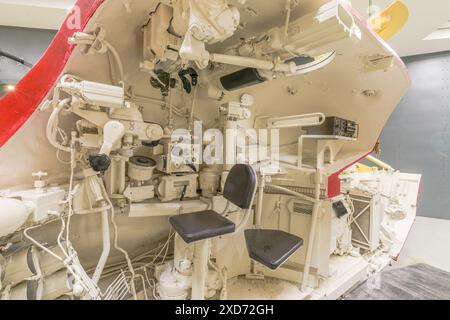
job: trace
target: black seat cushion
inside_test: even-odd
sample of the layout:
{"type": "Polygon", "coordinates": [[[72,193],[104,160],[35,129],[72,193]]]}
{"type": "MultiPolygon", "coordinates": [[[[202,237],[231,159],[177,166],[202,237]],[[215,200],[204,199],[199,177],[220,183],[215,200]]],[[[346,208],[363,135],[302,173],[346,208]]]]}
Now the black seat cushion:
{"type": "Polygon", "coordinates": [[[252,204],[253,197],[256,189],[256,182],[257,184],[256,174],[254,170],[251,166],[242,164],[238,164],[233,167],[229,173],[225,185],[223,194],[225,198],[234,204],[242,209],[249,209],[252,204]]]}
{"type": "Polygon", "coordinates": [[[275,270],[279,267],[298,249],[303,245],[303,239],[291,234],[278,230],[245,230],[245,237],[250,258],[264,265],[273,270],[275,270]]]}
{"type": "Polygon", "coordinates": [[[186,243],[190,243],[232,233],[235,231],[235,224],[214,211],[210,210],[195,213],[185,214],[170,217],[169,220],[171,224],[176,231],[186,243]]]}

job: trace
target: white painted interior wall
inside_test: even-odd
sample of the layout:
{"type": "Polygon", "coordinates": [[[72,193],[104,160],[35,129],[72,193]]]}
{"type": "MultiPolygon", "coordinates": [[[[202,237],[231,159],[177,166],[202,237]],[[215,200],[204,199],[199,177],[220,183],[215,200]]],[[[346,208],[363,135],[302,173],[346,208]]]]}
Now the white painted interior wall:
{"type": "Polygon", "coordinates": [[[449,248],[450,242],[450,220],[445,220],[421,217],[417,217],[401,255],[399,261],[392,266],[396,268],[418,263],[424,263],[443,270],[450,272],[450,252],[449,248]]]}
{"type": "MultiPolygon", "coordinates": [[[[432,2],[420,0],[403,0],[410,8],[410,19],[404,30],[389,42],[402,56],[446,50],[450,50],[450,39],[442,40],[426,41],[422,39],[433,31],[440,25],[450,18],[450,0],[433,0],[432,2]]],[[[447,247],[450,243],[450,221],[418,217],[412,229],[399,260],[393,267],[399,267],[416,263],[425,263],[450,272],[450,251],[447,247]]],[[[0,25],[47,29],[57,29],[75,0],[0,0],[0,25]]],[[[352,0],[353,5],[361,12],[366,12],[368,0],[352,0]]],[[[390,0],[373,0],[374,4],[384,7],[393,1],[390,0]]]]}

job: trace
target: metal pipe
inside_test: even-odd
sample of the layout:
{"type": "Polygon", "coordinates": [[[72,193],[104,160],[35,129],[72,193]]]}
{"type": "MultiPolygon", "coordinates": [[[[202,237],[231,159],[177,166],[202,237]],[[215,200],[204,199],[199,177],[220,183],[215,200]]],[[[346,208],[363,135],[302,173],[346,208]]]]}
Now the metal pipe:
{"type": "Polygon", "coordinates": [[[210,61],[220,63],[238,66],[258,69],[272,71],[290,73],[294,73],[296,68],[295,63],[278,63],[266,60],[251,58],[247,57],[210,53],[210,61]]]}
{"type": "Polygon", "coordinates": [[[205,287],[208,269],[209,251],[209,240],[203,240],[195,243],[194,254],[194,267],[192,278],[192,289],[191,300],[205,300],[205,287]]]}
{"type": "Polygon", "coordinates": [[[303,194],[299,193],[283,187],[275,185],[267,185],[267,187],[275,189],[282,192],[287,193],[291,195],[302,199],[313,203],[321,201],[320,200],[320,189],[319,192],[319,200],[317,200],[314,198],[312,198],[303,194]]]}
{"type": "Polygon", "coordinates": [[[308,286],[309,276],[311,264],[313,250],[314,248],[314,244],[316,233],[320,203],[321,179],[321,173],[318,168],[315,174],[315,198],[313,210],[312,214],[312,218],[309,237],[307,250],[304,269],[303,272],[303,278],[301,286],[301,291],[305,292],[308,286]]]}
{"type": "MultiPolygon", "coordinates": [[[[106,209],[102,211],[101,216],[102,223],[103,249],[102,253],[94,273],[92,279],[95,284],[98,284],[109,256],[111,247],[110,231],[109,227],[108,210],[106,209]]],[[[103,206],[107,206],[106,202],[103,206]]]]}
{"type": "Polygon", "coordinates": [[[2,56],[16,62],[29,68],[32,68],[33,66],[34,65],[30,63],[23,59],[11,54],[4,51],[0,50],[0,56],[2,56]]]}
{"type": "Polygon", "coordinates": [[[262,213],[263,203],[265,184],[265,180],[263,175],[260,180],[260,183],[258,191],[258,196],[256,208],[257,209],[255,217],[255,228],[259,230],[262,226],[262,213]]]}
{"type": "MultiPolygon", "coordinates": [[[[266,183],[265,182],[264,176],[261,176],[260,183],[258,189],[258,193],[256,206],[256,210],[254,220],[254,228],[257,229],[261,229],[262,227],[262,211],[263,207],[264,191],[266,183]]],[[[251,260],[251,274],[256,275],[256,264],[254,260],[251,260]]]]}
{"type": "Polygon", "coordinates": [[[224,150],[224,157],[225,161],[223,169],[225,171],[230,171],[232,168],[234,163],[236,163],[236,159],[237,141],[236,134],[238,127],[237,121],[226,120],[224,124],[223,129],[225,133],[224,150]]]}
{"type": "Polygon", "coordinates": [[[253,208],[250,208],[245,211],[244,216],[240,223],[236,228],[234,234],[238,234],[238,233],[242,232],[247,225],[249,219],[251,215],[252,209],[253,208]]]}
{"type": "Polygon", "coordinates": [[[394,168],[382,161],[370,155],[369,154],[366,158],[366,160],[367,160],[380,167],[386,170],[390,171],[394,171],[394,168]]]}
{"type": "Polygon", "coordinates": [[[120,159],[119,161],[117,170],[118,170],[118,193],[121,194],[125,191],[126,187],[126,163],[124,159],[120,159]]]}
{"type": "Polygon", "coordinates": [[[68,98],[63,100],[58,103],[56,107],[53,111],[48,121],[46,129],[46,134],[47,138],[51,145],[60,150],[66,152],[70,153],[72,148],[64,146],[59,143],[56,138],[57,133],[58,119],[60,113],[64,107],[70,103],[71,99],[68,98]]]}
{"type": "Polygon", "coordinates": [[[190,112],[190,114],[188,122],[188,131],[191,132],[193,127],[194,118],[195,112],[196,102],[198,89],[198,85],[194,87],[194,89],[192,101],[190,112]]]}

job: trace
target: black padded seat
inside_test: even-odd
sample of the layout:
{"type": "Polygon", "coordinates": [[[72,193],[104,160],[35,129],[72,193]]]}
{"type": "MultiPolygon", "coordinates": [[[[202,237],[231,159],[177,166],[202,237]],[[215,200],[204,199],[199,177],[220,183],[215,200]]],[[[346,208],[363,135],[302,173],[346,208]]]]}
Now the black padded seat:
{"type": "Polygon", "coordinates": [[[251,166],[242,164],[237,165],[233,166],[228,175],[224,188],[223,196],[229,201],[235,205],[242,209],[249,209],[252,205],[253,198],[255,193],[257,183],[257,179],[256,174],[254,170],[251,166]]]}
{"type": "Polygon", "coordinates": [[[235,224],[229,220],[214,211],[210,210],[195,213],[185,214],[170,217],[169,220],[171,224],[176,231],[186,243],[190,243],[232,233],[235,231],[235,224]]]}
{"type": "Polygon", "coordinates": [[[291,234],[278,230],[268,230],[253,229],[245,231],[245,237],[250,258],[275,271],[279,267],[293,254],[303,245],[303,239],[291,234]]]}

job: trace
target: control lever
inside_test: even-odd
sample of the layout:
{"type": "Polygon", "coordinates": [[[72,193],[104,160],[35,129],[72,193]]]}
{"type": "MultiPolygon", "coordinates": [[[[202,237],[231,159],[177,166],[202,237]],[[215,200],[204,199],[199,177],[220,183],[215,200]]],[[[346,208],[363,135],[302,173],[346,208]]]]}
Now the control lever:
{"type": "Polygon", "coordinates": [[[192,86],[194,86],[194,87],[198,85],[198,80],[199,76],[195,69],[191,67],[186,69],[178,71],[178,74],[183,84],[183,88],[189,95],[192,91],[192,86]],[[185,76],[189,75],[190,76],[192,80],[192,85],[191,83],[187,77],[185,76]]]}
{"type": "Polygon", "coordinates": [[[106,123],[103,129],[103,143],[101,148],[99,154],[89,156],[89,162],[92,168],[97,172],[102,172],[107,170],[111,164],[110,154],[114,145],[124,137],[125,131],[125,127],[121,122],[117,121],[110,121],[106,123]]]}

